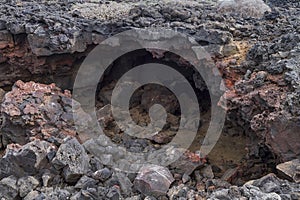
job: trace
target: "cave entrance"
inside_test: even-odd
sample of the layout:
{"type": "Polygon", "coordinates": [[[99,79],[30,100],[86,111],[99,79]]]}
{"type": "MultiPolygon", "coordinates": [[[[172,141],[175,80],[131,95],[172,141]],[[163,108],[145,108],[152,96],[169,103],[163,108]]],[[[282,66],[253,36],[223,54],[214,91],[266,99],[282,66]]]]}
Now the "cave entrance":
{"type": "MultiPolygon", "coordinates": [[[[116,60],[105,72],[99,83],[96,96],[96,107],[98,120],[105,134],[110,137],[113,142],[123,146],[129,151],[136,152],[151,151],[151,149],[156,149],[170,142],[177,133],[181,116],[181,111],[179,103],[175,95],[168,88],[155,84],[150,84],[144,85],[137,89],[131,97],[130,102],[130,113],[134,122],[140,126],[147,126],[150,120],[149,113],[149,108],[155,104],[159,104],[163,106],[168,113],[166,123],[162,130],[158,134],[151,138],[143,139],[126,135],[122,130],[115,122],[110,110],[110,103],[112,92],[118,80],[129,70],[137,66],[148,63],[160,63],[171,67],[181,73],[189,82],[193,88],[197,96],[201,119],[197,134],[188,150],[194,152],[199,151],[209,126],[211,115],[211,101],[209,93],[206,86],[199,73],[187,62],[182,62],[180,57],[169,52],[165,52],[163,56],[157,57],[145,49],[141,49],[124,55],[116,60]]],[[[228,133],[224,131],[214,149],[208,156],[209,163],[213,166],[214,175],[220,178],[226,174],[228,170],[234,171],[237,173],[246,157],[247,151],[248,138],[241,132],[228,133]]],[[[248,179],[242,176],[237,180],[227,180],[240,184],[244,183],[248,179]]]]}

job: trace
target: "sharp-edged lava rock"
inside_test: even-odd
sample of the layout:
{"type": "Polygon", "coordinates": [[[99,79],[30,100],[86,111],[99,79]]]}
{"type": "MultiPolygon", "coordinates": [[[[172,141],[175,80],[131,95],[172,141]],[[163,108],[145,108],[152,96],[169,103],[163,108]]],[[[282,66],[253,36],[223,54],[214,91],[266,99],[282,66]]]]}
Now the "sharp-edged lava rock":
{"type": "MultiPolygon", "coordinates": [[[[38,137],[31,138],[32,142],[25,140],[25,145],[15,144],[10,144],[6,145],[5,155],[0,160],[0,175],[1,179],[0,184],[1,189],[0,194],[0,198],[13,199],[17,199],[21,197],[25,199],[36,199],[40,198],[59,199],[127,199],[135,198],[140,199],[181,198],[208,198],[219,199],[226,196],[233,197],[254,197],[258,195],[262,198],[272,198],[285,197],[296,200],[299,196],[299,185],[278,179],[275,175],[270,175],[259,180],[248,183],[241,187],[233,186],[224,179],[219,179],[215,177],[216,167],[204,163],[199,156],[190,152],[185,154],[182,159],[179,159],[177,164],[167,167],[147,165],[140,169],[139,174],[132,174],[119,171],[110,168],[109,162],[97,153],[93,155],[89,153],[92,147],[87,143],[84,145],[80,144],[74,135],[65,134],[66,137],[55,140],[50,140],[40,132],[38,137]]],[[[33,82],[25,83],[19,81],[11,91],[17,90],[23,94],[21,86],[30,85],[38,85],[41,96],[56,96],[60,89],[51,85],[38,84],[33,82]]],[[[28,99],[33,98],[37,89],[36,87],[29,87],[26,93],[28,99]]],[[[45,123],[52,122],[50,118],[45,118],[45,123]]],[[[110,147],[106,148],[107,153],[114,150],[110,147]]],[[[6,114],[15,111],[14,107],[12,110],[6,110],[6,114]]],[[[5,100],[11,93],[7,93],[2,104],[4,104],[5,100]]],[[[38,111],[42,117],[43,108],[38,111]]],[[[69,105],[63,104],[64,111],[69,105]]],[[[26,115],[21,109],[20,116],[26,115]]],[[[227,181],[236,174],[231,174],[227,181]]],[[[72,128],[72,123],[68,125],[72,128]]],[[[96,142],[106,142],[100,140],[96,142]]]]}
{"type": "Polygon", "coordinates": [[[240,71],[244,70],[246,73],[243,78],[235,83],[234,87],[227,93],[228,101],[232,104],[230,109],[235,110],[239,110],[237,114],[241,120],[240,123],[241,126],[249,126],[249,132],[253,132],[264,141],[267,146],[278,156],[283,160],[289,160],[295,158],[300,155],[299,136],[298,131],[300,130],[299,123],[299,78],[298,80],[300,65],[299,55],[300,33],[288,33],[268,43],[260,43],[253,46],[248,53],[246,61],[239,68],[240,71]],[[283,52],[287,52],[285,56],[282,55],[283,52]]]}
{"type": "MultiPolygon", "coordinates": [[[[129,0],[123,1],[101,0],[74,0],[30,1],[8,0],[0,3],[0,113],[1,117],[0,148],[0,199],[125,199],[129,200],[186,199],[300,199],[299,170],[300,143],[299,139],[300,123],[300,0],[207,0],[129,0]],[[119,163],[129,168],[138,167],[129,162],[124,151],[127,150],[133,154],[145,151],[154,151],[170,141],[178,128],[178,104],[162,89],[157,87],[153,93],[150,87],[141,88],[136,94],[134,103],[140,102],[143,106],[131,108],[131,113],[139,125],[146,125],[150,119],[146,111],[151,103],[159,103],[161,93],[167,96],[166,107],[174,113],[168,113],[168,130],[148,139],[135,138],[124,135],[121,128],[114,123],[110,109],[110,93],[121,72],[128,70],[132,67],[150,62],[171,63],[193,83],[200,100],[204,98],[201,111],[209,111],[208,92],[203,79],[191,69],[191,65],[177,56],[161,50],[149,49],[138,52],[136,58],[131,61],[122,57],[110,66],[101,80],[101,87],[96,95],[98,119],[101,125],[110,130],[105,133],[112,141],[107,142],[103,136],[86,142],[79,139],[74,123],[73,112],[80,112],[83,116],[79,119],[85,124],[89,119],[76,101],[72,99],[71,90],[78,69],[83,60],[94,47],[110,36],[132,28],[140,29],[147,27],[169,28],[193,37],[209,54],[222,75],[225,85],[220,85],[221,90],[227,91],[221,101],[227,101],[227,114],[226,123],[222,135],[230,137],[228,146],[234,146],[234,138],[247,138],[250,142],[246,149],[248,155],[240,156],[238,151],[226,161],[222,150],[217,151],[217,156],[221,163],[215,162],[210,157],[202,158],[195,152],[188,151],[176,162],[168,166],[144,166],[138,174],[125,172],[112,168],[112,163],[119,163]],[[265,175],[271,171],[278,173],[278,177],[274,174],[265,175]],[[236,156],[243,160],[234,160],[236,156]],[[257,179],[245,183],[250,179],[257,179]]],[[[83,129],[88,136],[91,130],[83,129]]],[[[152,156],[163,159],[161,154],[152,156]]],[[[137,155],[136,161],[141,161],[137,155]]],[[[200,122],[204,126],[206,121],[200,122]]]]}
{"type": "Polygon", "coordinates": [[[55,167],[59,169],[63,168],[64,173],[63,174],[66,181],[69,182],[73,183],[78,181],[81,176],[85,174],[89,171],[89,158],[85,150],[75,138],[74,138],[61,145],[60,146],[56,153],[56,157],[54,158],[52,162],[55,167]]]}
{"type": "Polygon", "coordinates": [[[141,193],[152,196],[161,196],[166,195],[167,192],[171,184],[174,180],[173,176],[172,175],[168,169],[160,166],[146,166],[141,168],[134,182],[135,186],[141,193]]]}
{"type": "Polygon", "coordinates": [[[33,175],[38,174],[39,170],[43,170],[48,164],[48,156],[56,147],[45,141],[36,140],[21,146],[16,144],[12,144],[7,147],[5,155],[0,160],[0,178],[7,177],[13,175],[17,177],[23,177],[27,175],[33,175]]]}
{"type": "Polygon", "coordinates": [[[68,135],[72,136],[76,135],[73,119],[72,102],[70,91],[62,91],[54,85],[56,84],[47,85],[30,82],[25,83],[21,81],[19,81],[14,84],[12,91],[7,93],[6,94],[1,105],[2,121],[1,137],[2,144],[4,147],[11,143],[16,143],[23,145],[34,139],[42,139],[54,143],[58,143],[68,135]]]}
{"type": "Polygon", "coordinates": [[[277,178],[274,174],[270,174],[257,180],[251,181],[247,183],[240,187],[233,186],[227,189],[224,189],[213,192],[209,199],[275,199],[296,199],[300,198],[299,191],[299,185],[295,184],[290,184],[289,185],[287,181],[277,178]]]}
{"type": "Polygon", "coordinates": [[[282,163],[276,166],[276,168],[284,177],[289,179],[297,183],[300,183],[300,161],[299,159],[295,159],[284,163],[282,163]]]}

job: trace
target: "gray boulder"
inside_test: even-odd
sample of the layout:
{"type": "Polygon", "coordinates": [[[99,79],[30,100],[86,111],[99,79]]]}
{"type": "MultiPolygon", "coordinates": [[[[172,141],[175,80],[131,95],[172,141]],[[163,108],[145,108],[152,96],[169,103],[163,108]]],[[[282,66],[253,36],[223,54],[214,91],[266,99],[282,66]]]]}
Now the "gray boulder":
{"type": "Polygon", "coordinates": [[[18,194],[17,179],[16,177],[12,176],[5,178],[0,181],[0,199],[8,199],[12,200],[17,198],[18,194]]]}
{"type": "Polygon", "coordinates": [[[13,144],[8,146],[6,150],[6,154],[0,160],[0,178],[9,177],[7,176],[13,175],[17,177],[23,177],[28,175],[32,175],[36,174],[39,170],[44,168],[48,163],[47,156],[48,152],[50,152],[52,148],[51,144],[45,141],[35,140],[23,146],[13,144]]]}
{"type": "Polygon", "coordinates": [[[78,139],[73,138],[60,146],[55,157],[52,162],[54,166],[58,169],[63,169],[63,175],[66,181],[66,182],[73,183],[77,182],[80,177],[88,172],[90,167],[89,164],[89,157],[86,152],[82,145],[76,140],[78,139]]]}
{"type": "Polygon", "coordinates": [[[220,12],[227,13],[236,13],[240,15],[240,16],[247,17],[261,18],[264,14],[266,12],[270,12],[271,10],[271,8],[267,5],[265,4],[263,0],[220,0],[219,3],[218,7],[220,12]]]}
{"type": "Polygon", "coordinates": [[[24,197],[32,191],[39,185],[39,182],[35,177],[29,176],[25,177],[23,177],[18,180],[17,185],[19,188],[19,193],[20,197],[24,197]]]}

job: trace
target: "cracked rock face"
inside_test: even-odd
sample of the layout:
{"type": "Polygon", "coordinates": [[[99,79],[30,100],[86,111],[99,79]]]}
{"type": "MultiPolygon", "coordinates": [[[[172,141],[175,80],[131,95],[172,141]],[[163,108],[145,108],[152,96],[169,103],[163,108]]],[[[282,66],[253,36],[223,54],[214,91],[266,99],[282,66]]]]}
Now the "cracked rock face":
{"type": "MultiPolygon", "coordinates": [[[[241,67],[247,68],[249,76],[245,75],[241,80],[236,82],[234,88],[227,93],[230,97],[229,102],[231,102],[233,110],[237,108],[240,110],[238,114],[245,122],[250,121],[250,128],[249,132],[254,131],[256,135],[266,141],[265,143],[281,160],[288,161],[300,155],[300,145],[297,133],[299,129],[299,109],[297,95],[299,91],[299,83],[298,79],[299,69],[299,33],[292,34],[288,33],[268,43],[254,45],[249,51],[247,57],[246,62],[241,67]],[[285,55],[281,52],[289,52],[285,55]],[[231,96],[234,92],[235,97],[231,96]]],[[[246,124],[239,124],[244,126],[246,124]]]]}

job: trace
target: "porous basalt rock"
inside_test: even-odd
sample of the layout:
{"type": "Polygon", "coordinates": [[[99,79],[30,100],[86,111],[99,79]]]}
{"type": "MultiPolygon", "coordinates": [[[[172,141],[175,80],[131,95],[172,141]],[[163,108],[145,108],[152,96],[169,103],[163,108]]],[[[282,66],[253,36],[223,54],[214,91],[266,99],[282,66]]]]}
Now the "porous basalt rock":
{"type": "Polygon", "coordinates": [[[260,139],[266,142],[262,142],[269,147],[274,154],[284,161],[290,160],[300,155],[297,130],[299,130],[299,110],[297,96],[299,85],[298,77],[299,67],[298,49],[299,37],[298,33],[288,33],[268,43],[258,43],[249,50],[246,60],[240,67],[247,68],[247,72],[241,72],[245,76],[240,78],[235,84],[234,88],[226,94],[228,98],[230,112],[238,109],[238,115],[241,120],[238,125],[248,127],[247,134],[253,135],[257,135],[260,139]],[[282,52],[294,52],[284,55],[282,55],[282,52]]]}
{"type": "Polygon", "coordinates": [[[9,86],[19,79],[26,81],[30,81],[33,76],[35,81],[47,83],[55,82],[61,87],[70,89],[75,78],[76,72],[82,61],[92,49],[106,38],[112,35],[131,28],[158,27],[169,27],[183,31],[185,33],[193,35],[196,39],[202,43],[215,44],[223,44],[232,41],[232,34],[227,30],[214,23],[206,23],[207,19],[206,15],[215,9],[216,2],[166,0],[168,1],[128,1],[124,2],[106,1],[100,1],[96,2],[90,0],[83,2],[81,0],[69,1],[61,1],[55,0],[50,3],[46,1],[26,1],[19,3],[9,2],[0,5],[0,11],[1,15],[0,22],[0,38],[2,38],[0,45],[0,50],[1,54],[0,59],[2,76],[0,76],[0,86],[9,86]],[[199,28],[205,25],[203,29],[199,28]]]}
{"type": "Polygon", "coordinates": [[[58,143],[67,136],[75,136],[76,134],[73,120],[72,101],[70,91],[62,91],[53,84],[47,85],[30,82],[25,83],[21,81],[19,81],[14,84],[12,91],[7,93],[6,94],[1,105],[2,121],[3,119],[1,135],[3,147],[11,143],[25,144],[34,139],[41,139],[46,140],[52,143],[58,143]]]}
{"type": "Polygon", "coordinates": [[[66,182],[74,183],[74,182],[78,181],[78,179],[89,171],[89,158],[85,150],[78,141],[74,138],[62,144],[57,151],[56,155],[52,162],[53,165],[58,169],[63,169],[63,175],[65,179],[66,182]]]}
{"type": "MultiPolygon", "coordinates": [[[[252,142],[248,154],[249,166],[231,166],[221,181],[217,175],[218,167],[214,166],[208,170],[193,171],[202,166],[199,158],[191,154],[196,164],[185,168],[168,166],[171,170],[169,178],[164,187],[158,188],[154,184],[151,195],[162,195],[162,198],[195,199],[207,198],[216,199],[270,198],[277,199],[299,199],[299,185],[279,179],[273,174],[248,183],[240,187],[232,186],[226,181],[247,172],[244,176],[248,179],[265,173],[264,167],[270,164],[274,167],[274,162],[286,161],[299,157],[299,118],[300,114],[299,59],[300,26],[299,15],[300,8],[298,0],[271,0],[265,1],[272,9],[262,6],[255,10],[250,10],[264,3],[260,1],[251,1],[252,5],[247,7],[242,3],[238,14],[218,11],[217,1],[182,1],[178,0],[130,1],[96,1],[90,0],[54,1],[21,1],[13,0],[0,4],[0,87],[11,86],[18,80],[48,83],[55,82],[62,88],[71,88],[77,69],[84,58],[94,47],[106,38],[130,28],[159,27],[167,27],[192,36],[211,54],[225,81],[225,85],[220,87],[227,90],[225,98],[228,102],[228,111],[226,129],[230,135],[247,135],[252,142]]],[[[144,196],[134,189],[131,184],[136,178],[136,174],[127,174],[113,171],[110,164],[122,158],[122,163],[132,167],[124,157],[123,148],[110,148],[105,140],[99,140],[81,145],[74,137],[76,133],[71,117],[71,97],[69,92],[64,92],[55,86],[18,81],[9,93],[5,95],[1,107],[2,122],[1,137],[1,149],[7,149],[0,161],[0,196],[9,199],[20,198],[26,194],[25,199],[122,199],[142,199],[144,196]],[[24,187],[22,181],[32,175],[40,182],[38,186],[36,181],[24,187]],[[93,160],[90,154],[101,155],[93,160]],[[75,156],[70,158],[68,153],[75,156]]],[[[158,50],[145,50],[153,58],[174,60],[180,67],[188,68],[185,62],[158,50]]],[[[148,147],[144,141],[128,138],[125,143],[136,153],[148,147]]],[[[207,89],[200,78],[193,74],[187,74],[199,90],[203,91],[207,89]]],[[[124,66],[121,61],[106,72],[113,74],[124,66]]],[[[150,176],[166,179],[149,168],[144,171],[151,171],[150,176]]],[[[162,143],[168,140],[162,137],[153,140],[162,143]]],[[[229,9],[237,8],[238,4],[231,4],[229,9]]],[[[135,185],[144,185],[136,180],[135,185]]],[[[145,199],[156,199],[148,195],[145,199]]],[[[245,0],[241,0],[237,2],[251,2],[245,0]]],[[[88,121],[83,116],[81,121],[88,121]]]]}

